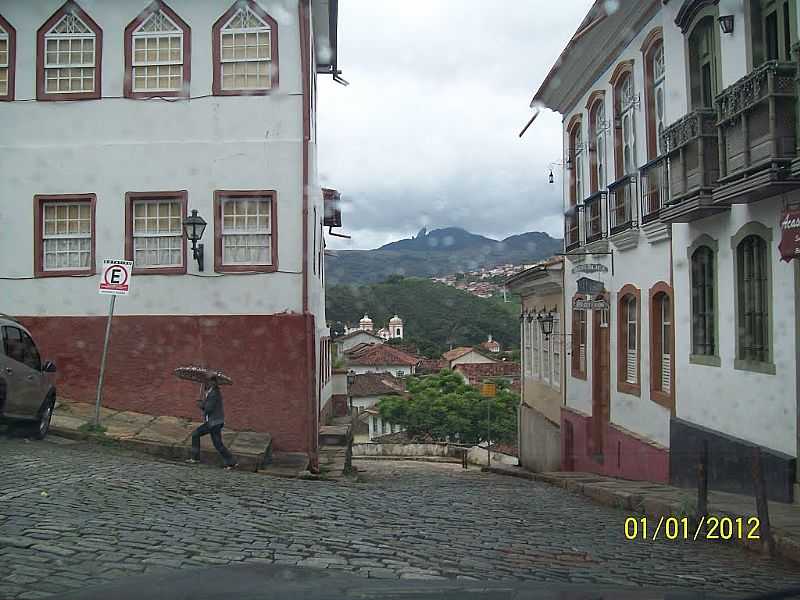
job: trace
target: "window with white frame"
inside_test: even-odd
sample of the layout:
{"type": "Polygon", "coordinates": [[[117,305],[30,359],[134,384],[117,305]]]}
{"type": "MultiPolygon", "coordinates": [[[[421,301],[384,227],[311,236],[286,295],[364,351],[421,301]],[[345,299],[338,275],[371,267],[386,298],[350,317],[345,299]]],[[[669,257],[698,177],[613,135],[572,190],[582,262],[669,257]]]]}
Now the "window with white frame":
{"type": "Polygon", "coordinates": [[[555,314],[553,324],[553,335],[551,336],[552,354],[552,377],[551,382],[552,386],[558,388],[560,387],[561,372],[561,348],[560,344],[561,336],[560,334],[561,330],[560,318],[558,314],[555,314]]]}
{"type": "Polygon", "coordinates": [[[10,39],[8,33],[0,26],[0,96],[4,96],[8,95],[9,89],[10,61],[10,39]]]}
{"type": "Polygon", "coordinates": [[[627,74],[620,84],[620,115],[622,143],[623,175],[628,175],[636,172],[635,128],[634,119],[634,110],[636,99],[634,91],[632,74],[627,74]]]}
{"type": "Polygon", "coordinates": [[[264,90],[272,87],[272,32],[270,24],[266,22],[247,5],[239,8],[220,31],[220,65],[222,90],[264,90]]]}
{"type": "Polygon", "coordinates": [[[540,337],[540,329],[536,320],[529,324],[532,350],[532,368],[531,373],[534,378],[539,378],[541,374],[540,363],[541,348],[540,337]]]}
{"type": "Polygon", "coordinates": [[[527,316],[524,316],[521,327],[521,334],[524,341],[524,365],[525,375],[529,377],[532,372],[532,348],[531,333],[528,321],[527,320],[527,316]]]}
{"type": "Polygon", "coordinates": [[[68,11],[44,36],[45,51],[44,58],[44,89],[47,94],[64,94],[80,92],[94,92],[96,77],[96,34],[80,17],[68,11]]]}
{"type": "Polygon", "coordinates": [[[77,201],[75,202],[44,202],[41,210],[43,239],[42,266],[44,271],[59,271],[91,269],[92,220],[91,205],[89,201],[77,201]]]}
{"type": "Polygon", "coordinates": [[[624,310],[624,317],[626,325],[624,342],[625,346],[625,382],[632,384],[638,383],[638,336],[637,332],[638,326],[638,314],[637,301],[635,297],[629,296],[623,304],[624,310]]]}
{"type": "Polygon", "coordinates": [[[231,196],[222,198],[222,265],[271,265],[273,261],[272,252],[272,201],[270,197],[258,197],[254,196],[242,197],[231,196]]]}
{"type": "Polygon", "coordinates": [[[653,115],[656,140],[657,155],[662,155],[665,151],[662,139],[662,135],[665,128],[665,76],[664,53],[663,44],[659,43],[652,56],[653,88],[653,107],[654,111],[653,115]]]}
{"type": "Polygon", "coordinates": [[[148,268],[179,267],[183,265],[183,239],[181,202],[174,199],[149,198],[133,200],[133,225],[132,229],[133,241],[133,259],[135,268],[148,268]]]}
{"type": "Polygon", "coordinates": [[[574,138],[574,161],[575,193],[576,201],[581,201],[584,196],[583,154],[582,123],[579,121],[576,127],[574,138]]]}
{"type": "Polygon", "coordinates": [[[132,34],[132,79],[134,92],[174,92],[182,89],[184,61],[183,50],[183,29],[170,19],[164,12],[159,10],[151,14],[132,34]]]}
{"type": "Polygon", "coordinates": [[[597,189],[602,191],[606,186],[606,163],[605,130],[606,128],[604,103],[601,100],[596,107],[594,115],[595,155],[596,159],[595,161],[597,189]]]}

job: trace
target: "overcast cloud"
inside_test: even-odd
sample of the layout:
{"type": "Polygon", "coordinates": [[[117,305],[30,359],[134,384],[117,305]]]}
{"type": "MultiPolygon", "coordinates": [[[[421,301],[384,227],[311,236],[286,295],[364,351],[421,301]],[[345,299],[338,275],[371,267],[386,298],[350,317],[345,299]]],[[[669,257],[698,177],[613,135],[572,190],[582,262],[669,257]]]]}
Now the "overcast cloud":
{"type": "Polygon", "coordinates": [[[483,0],[339,0],[339,65],[351,85],[345,88],[322,76],[319,80],[319,149],[321,183],[340,190],[345,200],[342,231],[353,236],[352,241],[328,238],[329,247],[341,249],[368,249],[415,233],[422,227],[457,226],[495,238],[536,230],[562,236],[560,186],[547,184],[549,164],[561,160],[560,115],[543,111],[522,139],[516,137],[533,112],[528,108],[532,95],[591,5],[591,0],[501,0],[490,2],[483,0]]]}

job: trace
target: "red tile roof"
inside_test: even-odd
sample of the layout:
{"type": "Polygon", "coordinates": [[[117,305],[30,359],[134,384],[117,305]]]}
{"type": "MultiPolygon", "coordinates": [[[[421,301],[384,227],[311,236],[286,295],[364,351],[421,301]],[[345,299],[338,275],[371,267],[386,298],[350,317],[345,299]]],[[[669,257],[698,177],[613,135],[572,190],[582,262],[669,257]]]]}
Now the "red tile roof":
{"type": "Polygon", "coordinates": [[[516,378],[520,378],[520,364],[515,362],[507,362],[466,364],[455,365],[454,370],[461,372],[472,383],[487,378],[499,377],[516,378]]]}
{"type": "Polygon", "coordinates": [[[474,350],[472,347],[458,347],[444,353],[442,357],[444,359],[448,362],[459,358],[474,350]]]}
{"type": "Polygon", "coordinates": [[[405,390],[404,382],[390,374],[386,373],[368,373],[356,375],[350,390],[350,394],[355,398],[364,397],[390,395],[397,395],[402,394],[405,390]]]}
{"type": "Polygon", "coordinates": [[[437,373],[443,369],[447,368],[447,362],[441,359],[426,359],[421,360],[417,366],[416,372],[419,374],[428,374],[437,373]]]}
{"type": "Polygon", "coordinates": [[[390,365],[397,365],[414,366],[419,362],[419,358],[385,344],[377,344],[361,349],[355,353],[347,353],[348,363],[352,365],[365,366],[390,365]]]}
{"type": "Polygon", "coordinates": [[[372,332],[364,330],[354,330],[347,334],[337,337],[334,341],[346,340],[356,336],[360,334],[364,334],[372,337],[380,343],[384,343],[384,340],[372,332]]]}

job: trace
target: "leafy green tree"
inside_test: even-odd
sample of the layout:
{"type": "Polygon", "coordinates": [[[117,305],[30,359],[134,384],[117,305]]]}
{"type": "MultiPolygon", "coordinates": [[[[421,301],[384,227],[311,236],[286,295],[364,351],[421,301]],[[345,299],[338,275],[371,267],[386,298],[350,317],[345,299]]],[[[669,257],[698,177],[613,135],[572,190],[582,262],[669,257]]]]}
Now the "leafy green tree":
{"type": "Polygon", "coordinates": [[[428,436],[438,440],[459,438],[465,443],[475,444],[487,440],[487,403],[489,407],[489,422],[492,442],[515,443],[517,434],[517,411],[519,396],[510,390],[503,380],[499,382],[497,396],[489,399],[482,397],[477,389],[464,383],[460,375],[448,370],[442,370],[439,374],[423,377],[411,377],[407,379],[407,387],[410,397],[384,397],[377,403],[381,417],[404,428],[411,437],[428,436]]]}

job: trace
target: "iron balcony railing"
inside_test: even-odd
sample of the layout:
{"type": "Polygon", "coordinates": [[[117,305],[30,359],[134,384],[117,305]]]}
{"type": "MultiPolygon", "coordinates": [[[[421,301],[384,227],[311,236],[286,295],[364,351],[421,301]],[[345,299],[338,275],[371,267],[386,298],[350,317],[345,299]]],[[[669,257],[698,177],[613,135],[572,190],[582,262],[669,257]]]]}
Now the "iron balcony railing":
{"type": "Polygon", "coordinates": [[[604,238],[607,234],[605,224],[603,217],[603,205],[607,198],[607,191],[598,191],[585,199],[583,212],[584,218],[584,233],[587,244],[604,238]]]}
{"type": "Polygon", "coordinates": [[[640,169],[640,177],[642,193],[641,220],[643,224],[658,219],[661,210],[669,200],[669,186],[668,163],[666,157],[662,156],[649,162],[640,169]]]}
{"type": "Polygon", "coordinates": [[[608,202],[609,206],[609,227],[611,235],[637,226],[635,210],[635,206],[637,195],[636,189],[637,183],[637,176],[629,174],[616,181],[608,186],[609,196],[608,202]]]}

